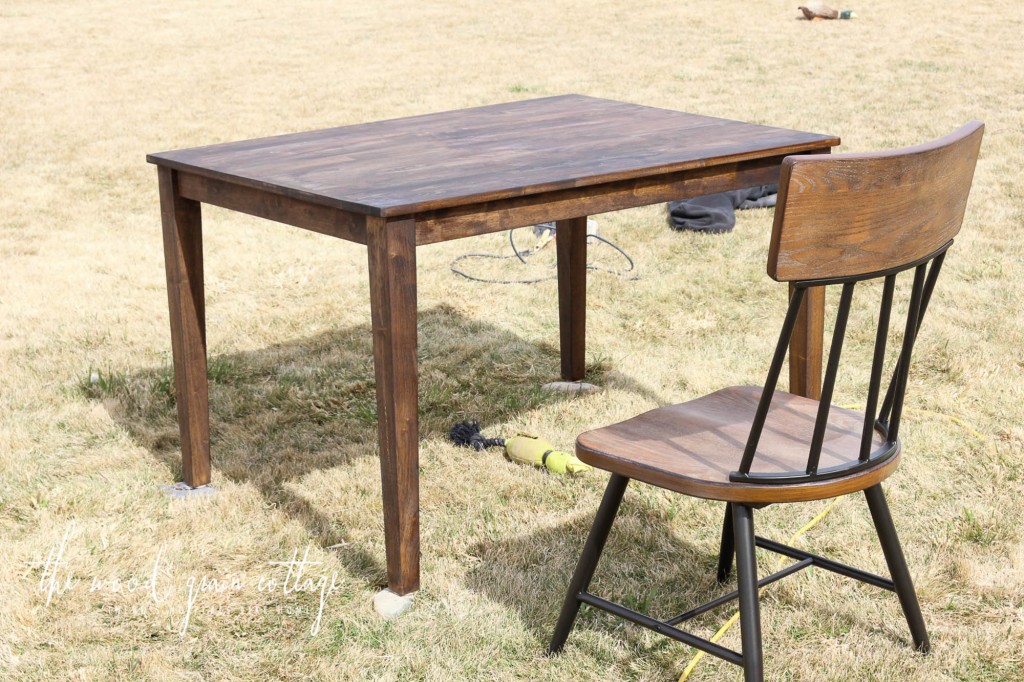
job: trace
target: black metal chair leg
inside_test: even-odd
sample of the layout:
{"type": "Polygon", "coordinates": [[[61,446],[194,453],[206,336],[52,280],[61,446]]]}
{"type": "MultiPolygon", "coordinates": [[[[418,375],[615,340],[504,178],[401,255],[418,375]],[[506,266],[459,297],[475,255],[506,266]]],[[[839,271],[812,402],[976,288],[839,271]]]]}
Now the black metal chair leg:
{"type": "Polygon", "coordinates": [[[745,682],[763,682],[763,666],[757,569],[755,550],[755,539],[752,507],[733,503],[732,508],[739,601],[742,652],[745,682]]]}
{"type": "Polygon", "coordinates": [[[735,549],[733,524],[732,509],[732,503],[726,503],[721,539],[718,568],[717,579],[719,583],[724,583],[728,578],[732,568],[735,549]]]}
{"type": "Polygon", "coordinates": [[[628,483],[630,479],[617,474],[612,474],[570,583],[568,590],[548,651],[553,654],[561,651],[571,631],[580,607],[579,594],[588,588],[628,483]]]}
{"type": "Polygon", "coordinates": [[[930,642],[912,581],[881,484],[864,490],[872,517],[895,588],[910,629],[915,649],[924,652],[930,651],[930,642]]]}

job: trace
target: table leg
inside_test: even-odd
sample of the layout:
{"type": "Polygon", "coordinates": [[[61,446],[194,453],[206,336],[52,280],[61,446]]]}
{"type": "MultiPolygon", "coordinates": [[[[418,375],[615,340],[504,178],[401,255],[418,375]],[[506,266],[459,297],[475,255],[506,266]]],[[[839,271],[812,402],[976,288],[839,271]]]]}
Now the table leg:
{"type": "Polygon", "coordinates": [[[207,364],[201,208],[199,203],[179,196],[177,172],[160,166],[158,172],[165,261],[178,417],[181,440],[183,477],[186,483],[193,488],[208,485],[211,476],[210,453],[207,364]]]}
{"type": "MultiPolygon", "coordinates": [[[[818,399],[821,395],[825,289],[820,287],[809,287],[797,318],[790,346],[790,393],[818,399]]],[[[790,294],[794,289],[791,284],[790,294]]]]}
{"type": "MultiPolygon", "coordinates": [[[[790,392],[799,395],[816,399],[821,398],[825,291],[824,287],[809,287],[805,295],[805,299],[797,318],[790,346],[790,392]]],[[[830,154],[832,149],[827,148],[811,153],[830,154]]],[[[790,296],[795,288],[790,284],[790,296]]]]}
{"type": "Polygon", "coordinates": [[[587,251],[587,220],[585,216],[556,222],[557,271],[558,275],[561,369],[562,378],[567,381],[581,381],[585,376],[585,342],[587,251]]]}
{"type": "Polygon", "coordinates": [[[389,588],[400,596],[419,589],[419,536],[417,322],[415,225],[412,219],[387,223],[381,219],[367,219],[367,239],[381,467],[388,583],[389,588]]]}

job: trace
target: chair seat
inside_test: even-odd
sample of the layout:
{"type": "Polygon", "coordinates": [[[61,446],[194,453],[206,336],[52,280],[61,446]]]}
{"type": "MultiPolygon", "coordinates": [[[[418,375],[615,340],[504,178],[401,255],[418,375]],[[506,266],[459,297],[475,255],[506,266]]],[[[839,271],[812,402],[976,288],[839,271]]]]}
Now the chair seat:
{"type": "MultiPolygon", "coordinates": [[[[863,490],[883,480],[895,469],[899,454],[871,467],[833,479],[800,484],[766,484],[729,481],[730,474],[738,470],[762,389],[754,386],[729,387],[685,403],[658,408],[619,423],[583,433],[577,438],[576,451],[580,460],[599,468],[695,497],[752,504],[817,500],[863,490]]],[[[750,473],[798,473],[804,471],[819,401],[776,390],[750,473]]],[[[820,469],[857,462],[864,416],[860,413],[832,405],[819,463],[820,469]]],[[[884,445],[885,438],[875,430],[873,451],[884,445]]]]}

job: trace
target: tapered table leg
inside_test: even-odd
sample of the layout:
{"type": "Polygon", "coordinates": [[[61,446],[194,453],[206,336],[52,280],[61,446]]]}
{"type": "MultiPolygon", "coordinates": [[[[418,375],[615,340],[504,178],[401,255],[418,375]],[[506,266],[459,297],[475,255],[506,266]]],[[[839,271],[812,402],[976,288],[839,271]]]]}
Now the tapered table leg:
{"type": "MultiPolygon", "coordinates": [[[[825,287],[808,287],[806,294],[795,324],[790,346],[790,392],[799,395],[816,399],[821,397],[824,318],[825,287]]],[[[790,296],[795,288],[790,284],[790,296]]]]}
{"type": "Polygon", "coordinates": [[[585,332],[586,306],[587,220],[585,216],[556,222],[556,234],[560,335],[561,375],[565,381],[579,381],[585,377],[585,332]]]}
{"type": "Polygon", "coordinates": [[[165,261],[178,417],[181,439],[183,476],[186,483],[193,488],[206,485],[210,482],[211,467],[210,462],[209,419],[201,209],[199,203],[179,196],[177,172],[161,166],[158,170],[165,261]]]}
{"type": "MultiPolygon", "coordinates": [[[[825,291],[824,287],[809,287],[805,295],[803,305],[797,319],[790,345],[790,392],[802,396],[817,399],[821,398],[825,291]]],[[[826,148],[811,153],[830,154],[832,149],[826,148]]],[[[791,283],[789,290],[791,296],[794,288],[791,283]]]]}
{"type": "Polygon", "coordinates": [[[387,223],[381,219],[367,219],[367,238],[382,484],[388,585],[395,594],[404,595],[419,589],[419,534],[417,324],[415,225],[412,219],[387,223]]]}

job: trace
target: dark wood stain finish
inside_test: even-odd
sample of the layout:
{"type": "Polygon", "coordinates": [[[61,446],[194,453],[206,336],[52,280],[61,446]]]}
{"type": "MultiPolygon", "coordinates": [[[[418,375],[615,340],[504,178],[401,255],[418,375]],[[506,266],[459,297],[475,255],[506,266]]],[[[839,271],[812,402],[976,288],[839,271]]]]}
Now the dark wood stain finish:
{"type": "Polygon", "coordinates": [[[261,190],[368,215],[391,217],[703,168],[827,148],[840,143],[836,138],[576,95],[567,95],[189,149],[152,154],[147,158],[156,164],[261,190]]]}
{"type": "Polygon", "coordinates": [[[179,189],[182,197],[317,232],[362,244],[366,244],[366,216],[324,206],[283,195],[266,193],[259,190],[217,179],[179,172],[179,189]]]}
{"type": "Polygon", "coordinates": [[[960,230],[984,129],[982,122],[972,121],[945,137],[912,148],[874,153],[843,154],[830,157],[793,155],[784,161],[780,178],[780,190],[769,255],[768,274],[778,281],[792,281],[863,275],[888,269],[897,265],[922,258],[949,242],[960,230]]]}
{"type": "Polygon", "coordinates": [[[181,438],[183,475],[186,483],[193,487],[208,485],[211,476],[210,456],[207,362],[201,209],[199,202],[183,198],[179,195],[177,171],[161,167],[158,171],[164,249],[177,405],[181,438]]]}
{"type": "MultiPolygon", "coordinates": [[[[837,137],[780,129],[576,95],[568,95],[152,154],[146,158],[159,167],[175,369],[186,483],[207,484],[210,476],[200,201],[367,245],[368,251],[389,587],[401,595],[419,587],[419,531],[416,332],[416,246],[553,220],[558,221],[559,308],[563,377],[581,380],[585,369],[586,215],[773,182],[785,155],[821,153],[840,143],[837,137]]],[[[793,371],[798,386],[820,366],[820,345],[810,344],[793,371]]],[[[821,330],[809,323],[810,337],[821,330]]]]}
{"type": "Polygon", "coordinates": [[[368,223],[367,238],[374,356],[386,547],[389,587],[398,594],[406,594],[419,589],[419,501],[418,478],[418,403],[415,224],[410,220],[388,223],[381,219],[372,217],[368,223]]]}
{"type": "Polygon", "coordinates": [[[578,381],[584,379],[585,365],[586,279],[587,275],[587,217],[568,219],[556,222],[556,237],[560,330],[561,376],[566,381],[578,381]]]}
{"type": "MultiPolygon", "coordinates": [[[[805,294],[805,298],[794,329],[793,337],[790,344],[789,375],[789,390],[794,394],[816,399],[821,397],[824,320],[825,292],[824,287],[810,287],[805,294]]],[[[790,297],[793,293],[793,286],[790,286],[790,297]]]]}
{"type": "Polygon", "coordinates": [[[783,156],[775,156],[647,177],[493,201],[461,207],[417,214],[418,244],[432,243],[546,222],[687,198],[740,188],[777,182],[783,156]]]}
{"type": "MultiPolygon", "coordinates": [[[[628,477],[696,497],[753,504],[804,501],[822,499],[857,491],[881,481],[895,468],[898,457],[855,476],[800,485],[781,486],[731,483],[728,476],[738,468],[762,388],[758,387],[730,387],[685,403],[659,408],[620,423],[583,433],[577,441],[577,453],[582,461],[628,477]]],[[[799,471],[806,465],[807,449],[819,405],[819,401],[779,391],[774,396],[758,450],[756,473],[799,471]]],[[[863,423],[863,414],[833,406],[822,452],[822,467],[856,462],[863,423]]],[[[875,444],[880,447],[885,439],[876,433],[875,444]]]]}

